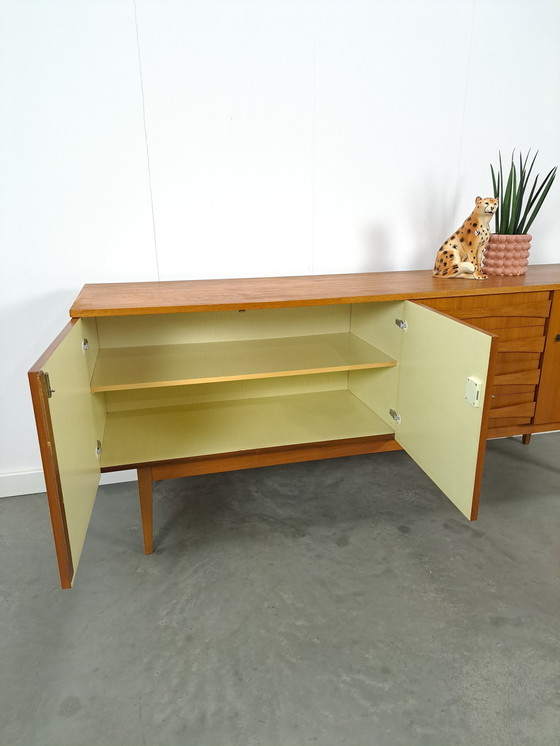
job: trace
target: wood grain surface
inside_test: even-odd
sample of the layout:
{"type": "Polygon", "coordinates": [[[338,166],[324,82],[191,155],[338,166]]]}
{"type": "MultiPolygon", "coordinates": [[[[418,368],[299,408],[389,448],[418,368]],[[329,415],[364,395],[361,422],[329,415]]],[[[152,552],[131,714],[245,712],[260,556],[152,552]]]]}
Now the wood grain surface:
{"type": "Polygon", "coordinates": [[[292,277],[98,284],[85,285],[70,310],[70,317],[134,315],[149,314],[318,305],[390,300],[414,299],[463,295],[495,295],[512,292],[514,288],[520,292],[542,290],[560,289],[560,264],[530,266],[526,275],[519,277],[491,277],[483,281],[433,278],[430,270],[372,273],[322,275],[292,277]]]}
{"type": "Polygon", "coordinates": [[[538,392],[537,407],[535,418],[535,423],[550,423],[560,420],[560,291],[555,291],[553,295],[553,301],[552,308],[546,331],[546,347],[541,366],[542,370],[542,375],[538,392]]]}

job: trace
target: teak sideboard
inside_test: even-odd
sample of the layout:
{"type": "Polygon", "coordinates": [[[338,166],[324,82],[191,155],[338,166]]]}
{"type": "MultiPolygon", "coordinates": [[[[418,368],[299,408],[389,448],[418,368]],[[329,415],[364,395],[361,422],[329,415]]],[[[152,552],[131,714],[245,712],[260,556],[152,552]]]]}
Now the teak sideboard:
{"type": "Polygon", "coordinates": [[[201,281],[182,281],[85,285],[70,311],[71,321],[29,372],[29,376],[62,588],[71,587],[87,530],[101,472],[137,468],[145,552],[152,553],[152,486],[153,480],[404,448],[470,521],[477,517],[486,438],[560,430],[560,265],[536,265],[521,277],[490,278],[484,281],[434,279],[429,271],[201,281]]]}

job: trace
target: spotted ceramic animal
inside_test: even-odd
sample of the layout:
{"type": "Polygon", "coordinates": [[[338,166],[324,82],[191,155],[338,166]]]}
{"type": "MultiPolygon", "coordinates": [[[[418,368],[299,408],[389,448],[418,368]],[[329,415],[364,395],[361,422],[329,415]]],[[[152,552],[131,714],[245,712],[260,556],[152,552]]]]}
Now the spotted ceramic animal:
{"type": "Polygon", "coordinates": [[[482,255],[490,236],[489,223],[498,206],[498,200],[494,198],[485,198],[477,197],[474,210],[458,230],[449,237],[437,252],[433,273],[433,277],[446,278],[457,278],[483,280],[487,277],[482,270],[482,255]]]}

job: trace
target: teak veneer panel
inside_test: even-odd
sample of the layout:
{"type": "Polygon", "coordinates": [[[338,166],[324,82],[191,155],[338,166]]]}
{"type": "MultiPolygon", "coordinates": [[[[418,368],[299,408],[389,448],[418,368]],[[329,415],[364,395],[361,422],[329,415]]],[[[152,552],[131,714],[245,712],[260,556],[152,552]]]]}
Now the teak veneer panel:
{"type": "Polygon", "coordinates": [[[530,352],[542,352],[544,348],[545,338],[541,336],[536,338],[528,338],[508,340],[500,340],[499,347],[498,346],[499,352],[517,352],[521,353],[530,352]]]}
{"type": "Polygon", "coordinates": [[[497,307],[486,307],[467,309],[458,309],[453,311],[453,317],[467,320],[482,319],[486,317],[515,317],[517,316],[527,318],[547,318],[550,310],[550,301],[543,301],[545,302],[522,304],[505,305],[497,307]]]}
{"type": "Polygon", "coordinates": [[[538,304],[550,301],[550,290],[535,291],[532,287],[523,292],[519,292],[520,288],[513,281],[512,286],[513,292],[508,293],[506,300],[500,294],[482,295],[464,295],[459,293],[454,297],[447,297],[441,296],[432,299],[429,305],[442,310],[461,310],[466,312],[470,311],[491,310],[495,311],[494,315],[499,315],[502,308],[506,306],[517,306],[529,304],[538,304]]]}
{"type": "Polygon", "coordinates": [[[512,406],[516,404],[526,404],[535,402],[535,387],[529,387],[528,391],[520,392],[509,392],[509,389],[516,387],[503,386],[505,387],[496,387],[492,396],[492,400],[491,405],[492,409],[497,409],[508,406],[512,406]]]}
{"type": "Polygon", "coordinates": [[[534,415],[538,393],[537,389],[542,363],[541,354],[545,348],[545,333],[551,309],[551,292],[547,291],[513,292],[506,297],[498,295],[488,296],[460,296],[453,298],[437,298],[427,301],[428,306],[445,311],[456,318],[467,319],[478,327],[493,331],[499,336],[498,354],[494,380],[491,419],[492,426],[498,421],[502,424],[522,426],[531,423],[534,415]],[[516,384],[530,386],[523,392],[513,392],[510,388],[516,384]],[[525,372],[533,369],[535,373],[529,378],[525,372]]]}
{"type": "Polygon", "coordinates": [[[538,384],[540,377],[540,370],[536,369],[495,375],[494,380],[494,386],[521,384],[538,384]]]}
{"type": "Polygon", "coordinates": [[[505,424],[505,420],[498,419],[494,422],[490,421],[490,426],[488,430],[488,438],[510,437],[513,436],[546,432],[551,431],[556,431],[560,430],[560,421],[548,422],[545,430],[542,424],[531,424],[521,423],[521,428],[519,425],[512,423],[505,424]]]}
{"type": "Polygon", "coordinates": [[[479,325],[477,322],[476,326],[491,331],[499,336],[501,342],[517,340],[536,339],[544,340],[545,320],[542,320],[538,325],[532,326],[520,326],[517,322],[520,320],[516,319],[515,326],[501,327],[490,327],[479,325]]]}
{"type": "Polygon", "coordinates": [[[526,403],[494,408],[491,411],[491,420],[504,417],[516,417],[529,419],[533,416],[535,409],[535,405],[534,401],[529,403],[526,403]]]}
{"type": "Polygon", "coordinates": [[[542,364],[542,377],[538,393],[538,401],[535,416],[535,423],[548,423],[560,420],[560,291],[555,291],[553,295],[553,302],[547,330],[547,342],[542,364]]]}
{"type": "MultiPolygon", "coordinates": [[[[392,436],[394,435],[382,435],[332,441],[324,441],[315,443],[262,449],[172,461],[168,461],[148,467],[151,471],[154,480],[191,476],[284,464],[393,451],[403,449],[392,436]]],[[[110,472],[110,467],[101,471],[110,472]]]]}
{"type": "MultiPolygon", "coordinates": [[[[57,457],[54,435],[48,402],[49,394],[49,388],[46,376],[40,367],[40,361],[37,362],[38,367],[31,369],[28,375],[42,461],[53,534],[61,584],[61,588],[71,588],[74,572],[63,493],[57,457]]],[[[65,336],[70,330],[70,323],[63,333],[65,336]]]]}
{"type": "Polygon", "coordinates": [[[490,277],[485,281],[439,279],[433,278],[430,270],[373,273],[322,275],[273,278],[257,278],[129,283],[91,284],[85,285],[70,310],[71,317],[133,315],[200,311],[321,305],[375,301],[417,299],[439,297],[498,295],[502,293],[560,289],[560,265],[536,265],[529,268],[526,275],[519,277],[490,277]]]}

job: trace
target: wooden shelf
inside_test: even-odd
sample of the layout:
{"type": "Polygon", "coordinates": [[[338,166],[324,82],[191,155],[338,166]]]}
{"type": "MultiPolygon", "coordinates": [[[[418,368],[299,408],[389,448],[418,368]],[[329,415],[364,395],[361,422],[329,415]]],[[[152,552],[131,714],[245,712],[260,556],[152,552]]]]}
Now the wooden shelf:
{"type": "Polygon", "coordinates": [[[392,429],[348,390],[330,391],[216,402],[186,406],[112,412],[107,414],[101,461],[101,467],[126,466],[168,460],[272,447],[378,435],[392,434],[392,429]]]}
{"type": "Polygon", "coordinates": [[[396,361],[351,333],[336,333],[295,337],[237,341],[100,349],[91,383],[91,392],[97,392],[266,378],[395,366],[396,361]]]}

